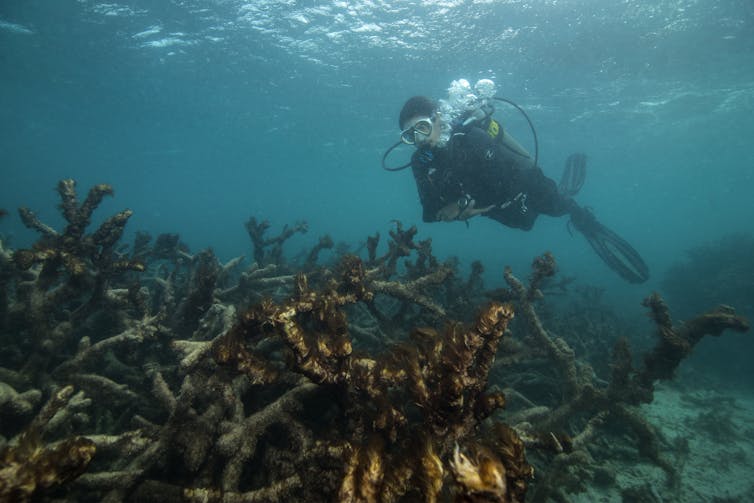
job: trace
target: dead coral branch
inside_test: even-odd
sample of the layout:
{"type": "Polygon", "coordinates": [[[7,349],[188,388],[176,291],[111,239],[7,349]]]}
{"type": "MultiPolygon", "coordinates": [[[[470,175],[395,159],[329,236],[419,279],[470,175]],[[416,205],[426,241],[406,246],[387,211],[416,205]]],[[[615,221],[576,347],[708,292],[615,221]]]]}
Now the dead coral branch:
{"type": "Polygon", "coordinates": [[[27,208],[20,208],[19,213],[24,224],[40,233],[42,237],[31,250],[18,250],[14,255],[14,260],[21,269],[27,269],[36,263],[42,263],[44,267],[40,276],[50,280],[56,278],[61,267],[72,276],[81,276],[91,268],[101,271],[113,272],[127,270],[143,271],[144,267],[141,262],[119,259],[113,256],[115,243],[120,239],[126,224],[132,214],[132,210],[125,210],[109,218],[93,233],[88,235],[83,234],[90,223],[91,215],[101,202],[104,196],[113,194],[112,188],[104,183],[91,188],[87,197],[83,203],[78,203],[75,191],[75,181],[68,179],[59,181],[58,188],[62,201],[60,206],[61,212],[68,224],[62,234],[40,221],[34,213],[27,208]]]}
{"type": "MultiPolygon", "coordinates": [[[[287,361],[290,370],[305,376],[316,384],[335,386],[348,397],[342,405],[351,425],[343,434],[347,442],[339,494],[342,501],[394,501],[406,495],[423,494],[429,502],[439,494],[448,467],[441,460],[450,454],[455,444],[469,441],[482,421],[505,403],[501,393],[487,393],[487,378],[500,341],[513,315],[510,305],[492,303],[482,310],[473,325],[450,324],[443,333],[429,328],[414,331],[411,344],[397,346],[380,355],[362,355],[354,352],[343,306],[372,300],[373,294],[362,263],[355,257],[346,257],[338,268],[339,274],[324,290],[310,290],[306,276],[298,275],[294,297],[282,305],[267,301],[243,313],[238,324],[215,344],[215,359],[220,363],[231,364],[257,382],[265,382],[268,371],[255,348],[257,341],[275,336],[283,341],[291,356],[287,361]]],[[[505,501],[522,501],[531,469],[523,456],[523,444],[513,448],[515,434],[511,430],[498,449],[490,448],[490,458],[510,469],[499,470],[510,492],[503,490],[505,501]]],[[[459,494],[473,495],[476,489],[459,484],[459,494]]],[[[235,485],[236,478],[223,485],[227,491],[235,485]]]]}
{"type": "Polygon", "coordinates": [[[659,294],[654,293],[644,300],[643,305],[650,309],[650,316],[657,326],[659,341],[653,350],[644,356],[644,366],[636,375],[635,384],[641,391],[641,401],[651,402],[654,388],[654,382],[658,380],[666,380],[672,378],[681,361],[689,355],[697,343],[707,334],[718,338],[726,329],[744,333],[750,329],[749,323],[745,318],[738,316],[733,308],[728,306],[720,306],[674,328],[668,307],[659,294]]]}
{"type": "Polygon", "coordinates": [[[92,441],[83,437],[73,437],[46,445],[42,443],[43,434],[54,427],[53,422],[61,422],[67,415],[65,410],[73,399],[80,398],[73,395],[73,386],[68,386],[57,390],[24,432],[11,441],[10,445],[0,451],[0,501],[26,502],[40,496],[43,491],[69,482],[82,474],[95,454],[96,448],[92,441]]]}
{"type": "Polygon", "coordinates": [[[271,224],[267,221],[258,222],[253,216],[246,222],[245,226],[253,245],[253,251],[254,259],[260,266],[272,263],[277,265],[281,265],[282,259],[282,249],[283,243],[297,233],[306,233],[308,229],[306,222],[299,222],[292,226],[285,225],[280,234],[274,237],[267,238],[265,235],[271,224]]]}

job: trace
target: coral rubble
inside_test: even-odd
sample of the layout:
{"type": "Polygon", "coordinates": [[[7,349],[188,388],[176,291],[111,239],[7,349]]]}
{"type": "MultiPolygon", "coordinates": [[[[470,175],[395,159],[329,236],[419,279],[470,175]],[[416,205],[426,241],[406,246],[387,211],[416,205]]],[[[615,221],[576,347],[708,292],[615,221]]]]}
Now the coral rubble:
{"type": "MultiPolygon", "coordinates": [[[[590,483],[617,484],[617,479],[598,459],[611,459],[605,438],[632,438],[634,453],[664,470],[671,485],[678,483],[677,470],[661,439],[637,406],[654,400],[654,383],[670,378],[703,335],[749,329],[746,321],[724,306],[675,327],[661,298],[654,294],[645,301],[661,337],[636,370],[628,341],[618,340],[608,374],[600,377],[580,353],[594,333],[581,334],[578,350],[551,327],[564,328],[542,302],[557,268],[552,254],[536,257],[526,283],[505,269],[506,288],[484,292],[482,263],[474,263],[467,279],[458,274],[459,262],[434,257],[431,240],[417,241],[418,229],[395,222],[380,256],[380,234],[367,237],[362,258],[325,235],[296,261],[283,252],[291,236],[309,230],[303,221],[269,238],[270,223],[252,218],[245,224],[253,246],[253,263],[246,265],[240,256],[222,264],[210,249],[192,253],[176,234],[136,234],[131,245],[119,244],[131,211],[116,213],[92,233],[86,233],[93,213],[112,188],[96,185],[83,202],[78,202],[73,181],[64,179],[58,187],[66,229],[57,231],[23,208],[22,221],[42,235],[30,249],[12,250],[0,243],[0,501],[54,500],[111,501],[382,501],[564,501],[590,483]]],[[[560,293],[567,293],[571,279],[556,284],[560,293]]],[[[628,495],[641,490],[621,488],[628,495]]]]}

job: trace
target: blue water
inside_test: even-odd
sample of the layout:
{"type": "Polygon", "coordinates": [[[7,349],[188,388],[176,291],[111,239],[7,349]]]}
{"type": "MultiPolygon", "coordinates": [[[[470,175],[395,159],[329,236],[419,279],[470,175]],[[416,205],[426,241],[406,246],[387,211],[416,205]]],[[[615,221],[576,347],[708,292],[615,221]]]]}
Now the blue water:
{"type": "MultiPolygon", "coordinates": [[[[251,217],[271,221],[273,236],[285,225],[306,219],[310,230],[285,244],[289,256],[308,248],[324,233],[354,248],[377,231],[385,238],[396,220],[419,227],[418,239],[431,238],[438,258],[460,257],[463,268],[478,258],[484,265],[487,288],[503,286],[502,269],[510,264],[519,277],[527,277],[532,257],[552,250],[563,274],[605,290],[605,300],[630,323],[632,343],[651,345],[653,328],[640,301],[655,289],[662,291],[665,272],[691,249],[733,233],[754,234],[754,0],[326,0],[151,0],[99,2],[91,0],[0,0],[0,208],[10,211],[0,222],[0,240],[14,248],[29,247],[39,236],[22,225],[15,209],[25,205],[58,230],[65,226],[55,188],[61,178],[77,179],[80,199],[93,184],[110,183],[116,192],[95,212],[93,226],[124,208],[133,209],[125,242],[138,231],[178,233],[194,252],[210,246],[223,261],[242,254],[251,262],[251,243],[243,224],[251,217]],[[416,93],[443,99],[452,80],[493,78],[500,94],[525,108],[538,132],[540,163],[546,174],[558,181],[568,154],[585,151],[589,159],[587,182],[577,199],[640,251],[653,273],[647,284],[628,285],[598,260],[582,236],[569,234],[565,218],[540,217],[532,232],[510,229],[479,217],[465,223],[424,223],[411,171],[388,173],[379,166],[383,151],[398,140],[397,114],[405,100],[416,93]]],[[[734,417],[741,436],[710,448],[708,431],[694,432],[693,423],[713,412],[725,415],[739,406],[729,399],[714,405],[717,393],[679,409],[666,393],[658,396],[651,419],[665,430],[662,448],[677,451],[688,438],[691,453],[678,456],[685,494],[715,494],[719,502],[746,493],[751,431],[746,422],[754,389],[753,334],[727,334],[720,338],[705,338],[679,369],[677,381],[695,383],[688,396],[707,386],[709,374],[722,375],[721,396],[742,387],[748,394],[734,417]]],[[[501,105],[496,116],[528,150],[534,148],[527,124],[515,110],[501,105]]],[[[754,297],[735,300],[738,311],[754,319],[754,297]]],[[[688,315],[687,306],[670,303],[675,322],[688,315]]],[[[411,150],[404,147],[390,164],[405,161],[411,150]]],[[[640,477],[643,472],[631,467],[619,476],[640,477]]],[[[97,426],[113,419],[96,412],[97,426]]]]}
{"type": "MultiPolygon", "coordinates": [[[[611,295],[640,312],[639,300],[659,284],[663,271],[689,248],[736,231],[751,231],[754,154],[754,4],[749,0],[606,1],[602,0],[385,2],[213,1],[127,2],[4,0],[0,4],[0,206],[12,212],[0,222],[0,233],[13,236],[13,247],[28,246],[38,236],[22,226],[13,209],[28,205],[46,222],[61,228],[54,189],[59,178],[76,178],[82,196],[92,183],[112,183],[116,194],[95,214],[101,219],[125,207],[135,210],[127,231],[177,232],[195,250],[211,246],[222,259],[251,253],[243,223],[251,216],[271,221],[274,231],[286,224],[306,219],[310,232],[291,241],[290,253],[327,233],[354,246],[376,231],[386,235],[393,219],[419,226],[421,238],[432,237],[437,256],[484,261],[489,287],[502,283],[502,268],[509,263],[524,274],[533,255],[553,250],[564,273],[608,288],[611,295]],[[587,183],[577,198],[640,250],[654,273],[648,285],[628,286],[601,264],[581,237],[568,234],[564,219],[542,217],[528,234],[477,218],[467,228],[463,223],[424,224],[411,172],[387,173],[380,168],[381,153],[397,139],[397,114],[404,100],[415,93],[443,98],[452,79],[494,78],[501,95],[517,102],[528,111],[540,138],[540,165],[557,181],[568,153],[583,151],[590,157],[587,183]]],[[[526,147],[532,147],[530,132],[516,111],[500,107],[498,117],[526,147]]]]}

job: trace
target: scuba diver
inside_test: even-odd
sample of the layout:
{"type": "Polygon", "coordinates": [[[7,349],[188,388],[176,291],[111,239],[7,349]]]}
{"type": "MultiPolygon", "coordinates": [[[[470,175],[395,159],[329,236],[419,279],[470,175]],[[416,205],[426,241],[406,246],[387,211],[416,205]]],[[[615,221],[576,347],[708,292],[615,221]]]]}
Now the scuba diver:
{"type": "Polygon", "coordinates": [[[568,159],[560,186],[545,175],[537,165],[538,151],[536,132],[524,111],[514,103],[494,96],[495,84],[487,79],[481,79],[472,90],[468,82],[462,79],[452,83],[447,100],[434,101],[426,96],[414,96],[406,101],[399,115],[400,140],[386,151],[382,159],[383,169],[396,171],[411,167],[417,187],[425,222],[467,220],[479,214],[511,227],[530,231],[540,213],[555,217],[569,214],[571,224],[584,235],[596,253],[607,265],[628,282],[640,284],[649,278],[648,267],[636,250],[618,235],[597,221],[591,211],[578,205],[573,198],[582,186],[585,178],[586,155],[573,153],[568,159]],[[507,102],[523,113],[534,133],[535,153],[534,158],[491,116],[494,112],[493,100],[507,102]],[[388,168],[386,161],[390,153],[402,143],[416,148],[408,164],[388,168]]]}

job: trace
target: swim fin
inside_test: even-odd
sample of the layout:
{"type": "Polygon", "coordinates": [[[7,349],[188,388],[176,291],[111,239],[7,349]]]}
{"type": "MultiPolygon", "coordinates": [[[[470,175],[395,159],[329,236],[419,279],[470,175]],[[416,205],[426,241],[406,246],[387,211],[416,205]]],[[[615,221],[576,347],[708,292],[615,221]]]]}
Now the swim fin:
{"type": "Polygon", "coordinates": [[[643,283],[650,278],[649,268],[637,251],[627,242],[613,231],[597,221],[592,212],[584,208],[578,207],[571,212],[571,221],[575,228],[583,234],[593,249],[605,264],[630,283],[643,283]]]}
{"type": "Polygon", "coordinates": [[[576,195],[580,190],[584,183],[586,175],[586,155],[582,153],[574,153],[567,158],[565,168],[559,184],[559,192],[565,196],[572,197],[576,195]]]}

